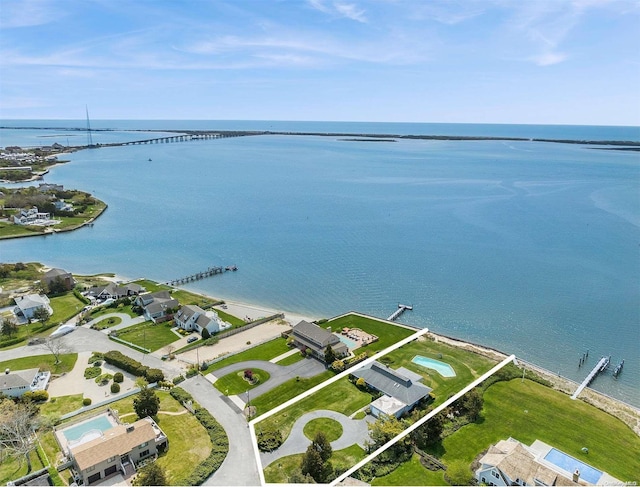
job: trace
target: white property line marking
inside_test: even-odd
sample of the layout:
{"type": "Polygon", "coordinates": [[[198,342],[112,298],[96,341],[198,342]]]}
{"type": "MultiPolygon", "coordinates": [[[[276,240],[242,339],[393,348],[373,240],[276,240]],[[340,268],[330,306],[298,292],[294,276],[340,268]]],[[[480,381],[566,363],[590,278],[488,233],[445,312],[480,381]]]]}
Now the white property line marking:
{"type": "Polygon", "coordinates": [[[373,459],[403,438],[422,425],[436,414],[457,400],[476,386],[490,377],[499,370],[515,359],[515,355],[511,355],[475,381],[470,384],[425,416],[379,448],[364,459],[341,475],[328,485],[333,486],[342,481],[358,470],[373,459]]]}
{"type": "Polygon", "coordinates": [[[302,393],[258,417],[249,422],[250,432],[253,442],[254,453],[259,470],[260,482],[263,487],[266,484],[255,433],[255,424],[275,414],[326,387],[370,363],[404,345],[426,334],[429,330],[425,328],[411,335],[367,359],[353,367],[348,369],[302,393]]]}

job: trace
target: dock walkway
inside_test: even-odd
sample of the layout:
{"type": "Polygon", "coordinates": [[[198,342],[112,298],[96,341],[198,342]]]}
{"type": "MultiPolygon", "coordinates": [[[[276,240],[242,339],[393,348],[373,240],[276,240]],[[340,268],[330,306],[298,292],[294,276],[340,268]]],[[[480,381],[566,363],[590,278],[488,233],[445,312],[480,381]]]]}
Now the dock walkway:
{"type": "Polygon", "coordinates": [[[602,357],[596,365],[585,379],[580,385],[575,392],[571,397],[574,401],[579,395],[585,387],[586,387],[594,380],[597,375],[608,367],[610,361],[610,357],[602,357]]]}
{"type": "Polygon", "coordinates": [[[407,310],[411,310],[414,308],[410,305],[408,305],[398,304],[398,310],[397,310],[391,315],[386,319],[389,321],[395,321],[402,314],[407,310]]]}

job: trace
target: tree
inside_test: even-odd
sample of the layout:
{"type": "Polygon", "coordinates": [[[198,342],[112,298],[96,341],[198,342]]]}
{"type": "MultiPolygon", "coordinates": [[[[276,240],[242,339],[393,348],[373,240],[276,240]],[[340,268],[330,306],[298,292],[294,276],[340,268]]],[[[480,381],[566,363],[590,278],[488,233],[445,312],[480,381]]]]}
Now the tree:
{"type": "Polygon", "coordinates": [[[43,324],[44,326],[51,316],[49,312],[46,308],[41,306],[41,307],[36,308],[33,313],[33,318],[37,320],[43,324]]]}
{"type": "Polygon", "coordinates": [[[38,427],[38,418],[32,407],[27,403],[14,403],[12,400],[6,399],[0,402],[0,452],[8,452],[8,456],[18,457],[21,465],[24,458],[27,463],[28,472],[32,471],[30,456],[30,452],[36,448],[37,442],[34,430],[38,427]]]}
{"type": "Polygon", "coordinates": [[[136,413],[140,419],[150,416],[155,416],[159,410],[160,404],[160,399],[153,390],[145,386],[141,390],[136,396],[133,401],[133,406],[136,413]]]}
{"type": "MultiPolygon", "coordinates": [[[[395,418],[384,415],[379,417],[377,421],[368,425],[371,441],[367,441],[368,452],[374,451],[403,432],[407,425],[402,421],[395,418]]],[[[409,459],[413,451],[411,441],[408,435],[407,435],[376,457],[374,463],[399,463],[409,459]]]]}
{"type": "Polygon", "coordinates": [[[7,317],[3,319],[0,329],[0,334],[10,337],[15,334],[18,330],[18,326],[13,319],[7,317]]]}
{"type": "Polygon", "coordinates": [[[63,337],[47,337],[44,342],[41,346],[47,350],[54,355],[55,359],[55,364],[60,363],[60,355],[68,352],[69,348],[66,342],[63,337]]]}
{"type": "Polygon", "coordinates": [[[320,431],[315,435],[311,445],[320,455],[324,463],[328,461],[332,454],[332,448],[329,441],[328,441],[324,432],[320,431]]]}
{"type": "Polygon", "coordinates": [[[139,469],[133,484],[139,486],[163,486],[168,485],[165,472],[159,464],[155,462],[153,462],[139,469]]]}
{"type": "Polygon", "coordinates": [[[313,448],[310,444],[303,457],[301,464],[301,471],[302,475],[310,475],[315,481],[319,483],[323,482],[324,467],[324,463],[318,451],[313,448]]]}
{"type": "Polygon", "coordinates": [[[201,333],[202,339],[207,339],[211,337],[211,335],[208,329],[207,328],[203,328],[201,333]]]}
{"type": "Polygon", "coordinates": [[[474,388],[457,401],[456,405],[460,410],[462,414],[466,414],[471,422],[475,422],[479,418],[483,405],[483,396],[481,391],[477,388],[474,388]]]}
{"type": "Polygon", "coordinates": [[[442,412],[435,415],[420,427],[413,431],[410,436],[419,448],[424,448],[440,441],[442,433],[444,429],[444,415],[442,412]]]}
{"type": "Polygon", "coordinates": [[[308,474],[304,475],[299,469],[295,469],[290,475],[287,481],[292,484],[297,484],[301,483],[310,484],[314,484],[315,482],[313,478],[308,474]]]}
{"type": "Polygon", "coordinates": [[[335,353],[330,345],[328,345],[325,350],[324,356],[326,365],[327,364],[331,364],[335,361],[336,357],[335,353]]]}

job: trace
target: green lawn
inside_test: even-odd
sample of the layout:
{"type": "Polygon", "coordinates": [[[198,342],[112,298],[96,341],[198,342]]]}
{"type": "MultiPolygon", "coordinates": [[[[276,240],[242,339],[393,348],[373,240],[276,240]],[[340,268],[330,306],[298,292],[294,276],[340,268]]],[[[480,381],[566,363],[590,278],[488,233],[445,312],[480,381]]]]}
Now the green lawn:
{"type": "Polygon", "coordinates": [[[447,485],[444,479],[442,471],[431,471],[424,467],[420,462],[420,457],[415,453],[409,461],[403,464],[388,475],[374,479],[371,485],[376,486],[418,486],[441,485],[447,485]]]}
{"type": "Polygon", "coordinates": [[[423,383],[433,389],[433,394],[436,398],[434,405],[442,403],[451,395],[457,392],[492,368],[497,363],[478,354],[432,340],[426,337],[421,338],[404,345],[381,359],[382,362],[395,369],[402,366],[419,374],[423,377],[423,383]],[[456,377],[447,378],[442,376],[434,370],[423,367],[411,362],[416,355],[420,355],[438,360],[450,364],[456,373],[456,377]]]}
{"type": "MultiPolygon", "coordinates": [[[[0,464],[0,482],[3,486],[10,481],[21,477],[27,474],[27,468],[26,461],[23,456],[22,464],[17,458],[3,458],[0,464]]],[[[32,465],[32,471],[38,470],[44,467],[35,450],[30,453],[30,457],[32,465]]]]}
{"type": "Polygon", "coordinates": [[[249,360],[263,360],[267,361],[280,355],[290,350],[284,338],[277,338],[270,341],[221,360],[209,366],[203,374],[203,375],[235,363],[237,363],[249,360]]]}
{"type": "Polygon", "coordinates": [[[371,354],[382,350],[413,334],[419,330],[414,330],[369,318],[364,317],[353,314],[350,314],[336,319],[330,320],[321,326],[325,327],[330,326],[334,332],[340,332],[344,327],[353,328],[359,328],[378,337],[379,340],[359,349],[356,353],[366,350],[371,354]]]}
{"type": "Polygon", "coordinates": [[[60,416],[66,414],[81,408],[82,406],[83,394],[77,394],[75,395],[61,396],[52,398],[48,401],[40,405],[40,410],[42,415],[49,416],[47,415],[60,416]]]}
{"type": "Polygon", "coordinates": [[[270,374],[263,370],[254,368],[252,369],[253,375],[259,379],[256,383],[251,384],[243,378],[244,376],[244,369],[230,373],[220,378],[214,383],[214,387],[227,396],[240,394],[252,389],[265,382],[270,378],[270,374]]]}
{"type": "Polygon", "coordinates": [[[50,298],[50,304],[53,310],[53,313],[49,321],[54,322],[64,323],[81,311],[85,304],[76,297],[71,291],[63,295],[50,298]]]}
{"type": "Polygon", "coordinates": [[[74,353],[72,354],[62,354],[60,357],[61,363],[54,365],[55,359],[52,354],[21,357],[19,358],[0,362],[0,370],[4,370],[8,368],[12,370],[22,370],[39,367],[44,370],[48,370],[55,374],[60,374],[66,372],[70,372],[73,368],[77,359],[78,354],[74,353]]]}
{"type": "Polygon", "coordinates": [[[3,343],[7,340],[4,335],[0,339],[0,348],[12,348],[24,346],[27,338],[34,337],[45,337],[50,335],[57,328],[55,325],[43,331],[42,328],[42,324],[38,322],[33,322],[33,323],[21,325],[18,326],[18,332],[9,338],[11,340],[18,338],[22,339],[23,341],[13,345],[5,346],[3,343]]]}
{"type": "Polygon", "coordinates": [[[310,440],[313,440],[317,434],[321,432],[325,434],[327,441],[331,442],[335,441],[341,437],[343,433],[343,428],[341,423],[331,418],[317,418],[310,421],[304,426],[303,431],[304,435],[310,440]]]}
{"type": "Polygon", "coordinates": [[[150,321],[147,321],[118,331],[117,337],[144,348],[154,351],[164,347],[180,338],[169,329],[173,326],[172,322],[168,322],[156,324],[150,321]]]}
{"type": "Polygon", "coordinates": [[[244,320],[229,314],[219,308],[215,308],[215,310],[218,315],[222,320],[227,322],[231,324],[232,328],[244,326],[246,323],[244,320]]]}
{"type": "Polygon", "coordinates": [[[296,363],[301,360],[305,358],[298,350],[298,352],[283,359],[277,362],[278,365],[285,366],[290,365],[296,363]]]}
{"type": "Polygon", "coordinates": [[[174,289],[169,286],[159,284],[154,281],[144,279],[135,281],[133,281],[137,284],[145,288],[147,292],[155,292],[165,290],[172,291],[170,290],[174,289]]]}
{"type": "MultiPolygon", "coordinates": [[[[345,377],[283,410],[256,424],[256,428],[262,428],[282,431],[283,440],[287,438],[295,421],[304,414],[314,410],[327,409],[342,413],[348,416],[371,402],[373,396],[360,390],[345,377]]],[[[257,413],[261,414],[295,396],[328,379],[334,375],[332,371],[326,371],[321,374],[310,379],[291,380],[253,400],[251,404],[257,407],[257,413]]]]}
{"type": "MultiPolygon", "coordinates": [[[[304,453],[284,457],[277,460],[264,469],[265,481],[268,483],[288,483],[290,477],[294,470],[299,469],[304,453]]],[[[363,459],[366,455],[363,449],[357,445],[353,445],[347,448],[333,452],[330,461],[334,469],[344,471],[363,459]]]]}
{"type": "Polygon", "coordinates": [[[93,329],[100,330],[109,328],[118,325],[122,323],[122,318],[115,316],[108,317],[110,316],[106,316],[96,323],[91,326],[93,329]]]}
{"type": "Polygon", "coordinates": [[[640,437],[618,419],[579,400],[572,400],[566,395],[528,380],[515,379],[508,382],[499,382],[488,388],[484,395],[485,404],[480,423],[465,426],[442,442],[442,449],[437,452],[445,463],[461,460],[470,464],[476,455],[501,439],[512,437],[528,445],[538,439],[564,452],[612,475],[622,481],[637,481],[640,464],[640,437]],[[588,456],[581,452],[582,446],[589,449],[588,456]]]}
{"type": "Polygon", "coordinates": [[[140,316],[138,314],[132,311],[132,305],[127,305],[129,306],[124,306],[115,308],[103,307],[94,308],[90,314],[90,319],[93,320],[103,316],[107,316],[111,314],[117,313],[121,313],[126,314],[133,318],[140,316]]]}

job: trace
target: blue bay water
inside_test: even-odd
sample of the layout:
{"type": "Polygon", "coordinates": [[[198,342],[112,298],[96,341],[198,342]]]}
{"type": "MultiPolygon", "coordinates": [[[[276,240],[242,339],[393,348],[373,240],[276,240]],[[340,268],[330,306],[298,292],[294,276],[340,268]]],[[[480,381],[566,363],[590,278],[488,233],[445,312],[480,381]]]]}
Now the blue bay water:
{"type": "MultiPolygon", "coordinates": [[[[44,180],[89,191],[110,205],[93,227],[58,235],[0,242],[0,261],[40,261],[79,273],[114,272],[126,276],[168,280],[216,265],[238,264],[239,271],[197,282],[190,288],[219,296],[327,318],[352,309],[387,318],[400,302],[414,305],[414,311],[403,314],[402,321],[513,353],[575,380],[582,380],[588,371],[577,367],[582,352],[590,350],[588,368],[602,355],[611,355],[613,364],[625,358],[625,369],[617,381],[605,374],[594,381],[593,388],[640,406],[640,326],[640,241],[639,154],[634,152],[597,150],[587,146],[537,142],[404,140],[392,143],[352,142],[333,137],[264,135],[216,140],[87,150],[69,155],[71,162],[54,168],[44,180]]],[[[93,121],[91,125],[125,131],[136,129],[185,130],[205,129],[473,135],[616,140],[640,140],[638,127],[484,126],[433,124],[367,124],[275,122],[93,121]]],[[[28,130],[2,130],[0,145],[12,145],[12,137],[31,137],[28,130]]],[[[33,120],[32,126],[68,127],[64,122],[56,126],[33,120]]]]}

